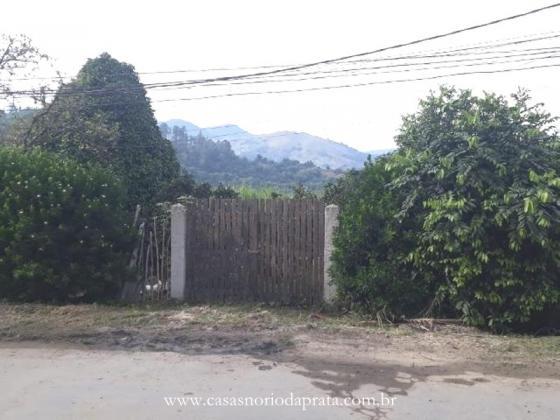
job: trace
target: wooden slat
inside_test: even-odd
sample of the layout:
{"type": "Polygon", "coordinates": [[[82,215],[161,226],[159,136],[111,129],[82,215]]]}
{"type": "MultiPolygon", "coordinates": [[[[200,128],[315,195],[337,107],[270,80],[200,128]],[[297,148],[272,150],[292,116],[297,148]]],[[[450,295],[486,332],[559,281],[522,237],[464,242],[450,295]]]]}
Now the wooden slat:
{"type": "Polygon", "coordinates": [[[259,299],[258,292],[257,266],[258,247],[257,240],[257,225],[256,212],[258,203],[257,200],[252,199],[248,201],[249,231],[249,238],[248,257],[249,261],[248,272],[247,274],[249,278],[249,291],[255,299],[259,299]]]}
{"type": "Polygon", "coordinates": [[[324,275],[324,231],[325,233],[324,226],[324,206],[320,205],[317,219],[318,221],[318,229],[319,233],[318,244],[319,242],[318,249],[319,273],[318,286],[321,291],[321,296],[323,295],[324,275]]]}
{"type": "Polygon", "coordinates": [[[272,284],[272,295],[270,298],[270,302],[276,302],[279,292],[278,270],[277,263],[278,259],[277,232],[277,215],[278,205],[277,207],[278,200],[272,198],[271,202],[270,213],[270,272],[271,274],[270,281],[272,284]]]}
{"type": "Polygon", "coordinates": [[[282,282],[282,292],[281,297],[282,303],[286,303],[286,302],[289,297],[289,293],[290,287],[288,269],[288,238],[287,240],[288,232],[287,226],[288,222],[288,201],[284,199],[280,200],[281,204],[281,220],[279,233],[279,237],[281,241],[281,264],[282,276],[281,274],[282,282]]]}
{"type": "MultiPolygon", "coordinates": [[[[207,226],[210,224],[209,199],[204,199],[200,201],[200,218],[198,224],[198,228],[200,232],[200,241],[203,248],[206,253],[210,252],[210,244],[207,226]]],[[[210,258],[203,258],[204,282],[203,286],[204,288],[204,298],[207,299],[212,296],[212,291],[215,287],[213,272],[211,265],[212,262],[210,258]]]]}
{"type": "Polygon", "coordinates": [[[295,217],[295,202],[291,199],[288,203],[288,219],[287,223],[288,235],[288,241],[287,245],[288,249],[288,271],[290,288],[289,293],[289,302],[290,304],[296,292],[295,281],[294,247],[295,217]]]}
{"type": "Polygon", "coordinates": [[[317,216],[317,207],[319,201],[315,200],[309,203],[310,209],[309,221],[310,229],[311,233],[309,238],[310,256],[310,285],[311,291],[310,291],[312,302],[315,303],[316,299],[317,292],[316,269],[315,256],[317,251],[316,249],[315,238],[317,234],[317,228],[316,224],[317,216]]]}
{"type": "Polygon", "coordinates": [[[259,300],[265,300],[266,296],[263,267],[263,240],[262,236],[263,228],[262,224],[263,220],[263,200],[257,200],[256,213],[256,227],[257,232],[256,236],[257,246],[257,252],[255,255],[257,264],[256,267],[257,291],[258,289],[259,300]]]}
{"type": "Polygon", "coordinates": [[[320,222],[320,215],[321,207],[319,202],[315,201],[313,204],[314,217],[313,218],[313,283],[315,291],[319,288],[316,294],[322,294],[322,286],[320,283],[320,271],[322,268],[320,264],[319,255],[320,251],[320,237],[321,233],[320,222]]]}
{"type": "Polygon", "coordinates": [[[313,273],[311,259],[312,259],[311,236],[311,214],[312,206],[310,200],[304,200],[304,217],[303,221],[304,229],[304,236],[303,241],[304,247],[304,260],[303,258],[304,269],[303,273],[305,281],[305,285],[304,292],[306,303],[313,303],[313,273]]]}
{"type": "Polygon", "coordinates": [[[291,304],[296,303],[299,292],[299,262],[298,257],[299,235],[299,200],[291,200],[292,210],[292,216],[290,224],[291,247],[292,251],[291,262],[290,261],[291,268],[292,288],[293,286],[290,302],[291,304]]]}
{"type": "Polygon", "coordinates": [[[237,299],[242,300],[246,300],[246,270],[245,268],[246,264],[246,230],[247,224],[245,218],[245,210],[244,212],[245,200],[238,200],[239,216],[239,234],[240,240],[239,244],[240,250],[240,254],[238,258],[239,281],[239,288],[237,292],[237,299]]]}
{"type": "Polygon", "coordinates": [[[301,243],[300,238],[301,227],[300,223],[301,217],[301,200],[294,200],[294,234],[293,238],[294,240],[293,244],[294,252],[293,262],[294,270],[294,295],[291,303],[298,303],[299,298],[300,294],[301,282],[300,274],[301,270],[300,261],[300,247],[301,243]]]}
{"type": "Polygon", "coordinates": [[[188,299],[223,301],[260,301],[290,303],[315,303],[321,299],[323,290],[324,206],[317,200],[295,200],[279,199],[257,200],[223,199],[196,200],[187,206],[189,214],[187,228],[187,258],[186,287],[188,299]]]}
{"type": "Polygon", "coordinates": [[[261,218],[261,230],[260,234],[261,244],[261,251],[260,258],[262,266],[261,267],[261,276],[262,288],[264,296],[264,301],[269,301],[271,293],[270,282],[270,265],[268,259],[269,254],[268,243],[269,237],[267,233],[269,224],[268,221],[268,208],[269,204],[267,199],[263,199],[262,202],[260,214],[261,218]]]}
{"type": "Polygon", "coordinates": [[[232,282],[229,295],[230,300],[237,301],[240,286],[239,281],[239,266],[240,246],[241,238],[238,200],[232,200],[232,236],[233,240],[232,247],[233,245],[231,266],[232,274],[232,282]]]}
{"type": "Polygon", "coordinates": [[[250,269],[251,265],[249,252],[250,238],[250,227],[249,206],[247,200],[242,200],[243,226],[244,256],[244,268],[243,283],[244,287],[243,292],[243,299],[248,301],[251,297],[250,278],[250,269]]]}

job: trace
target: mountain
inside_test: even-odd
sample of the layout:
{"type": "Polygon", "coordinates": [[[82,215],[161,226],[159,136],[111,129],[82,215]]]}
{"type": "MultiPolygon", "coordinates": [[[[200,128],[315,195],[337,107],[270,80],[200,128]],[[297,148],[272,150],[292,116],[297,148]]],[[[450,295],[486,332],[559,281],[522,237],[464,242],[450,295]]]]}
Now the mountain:
{"type": "Polygon", "coordinates": [[[371,155],[372,157],[373,158],[381,156],[387,154],[396,150],[396,148],[391,148],[389,149],[376,149],[365,152],[367,155],[371,155]]]}
{"type": "Polygon", "coordinates": [[[367,154],[340,143],[327,139],[301,132],[296,132],[285,131],[263,135],[259,136],[266,141],[267,149],[264,155],[268,158],[275,160],[280,160],[286,158],[302,162],[311,161],[316,165],[322,167],[328,167],[338,169],[343,169],[360,168],[367,158],[367,154]]]}
{"type": "Polygon", "coordinates": [[[186,132],[189,136],[194,136],[198,135],[201,130],[201,128],[187,121],[179,119],[172,119],[165,122],[165,123],[170,129],[174,128],[172,127],[185,128],[186,132]]]}
{"type": "MultiPolygon", "coordinates": [[[[232,150],[238,155],[250,159],[254,159],[259,155],[278,162],[284,159],[296,160],[300,162],[310,161],[323,168],[344,169],[361,168],[368,155],[342,143],[301,132],[284,131],[268,134],[253,134],[235,125],[228,125],[205,128],[200,128],[190,122],[178,119],[174,119],[164,122],[171,129],[175,126],[184,127],[189,135],[196,136],[200,133],[205,137],[214,140],[227,140],[231,145],[232,150]]],[[[382,153],[371,153],[377,155],[382,153]]]]}
{"type": "Polygon", "coordinates": [[[224,125],[226,126],[211,127],[202,129],[201,133],[205,137],[212,140],[221,141],[227,140],[230,143],[233,150],[237,155],[251,159],[255,159],[258,155],[265,156],[266,150],[266,145],[261,137],[250,133],[235,125],[224,125]]]}
{"type": "MultiPolygon", "coordinates": [[[[233,151],[229,142],[224,140],[212,140],[202,136],[189,136],[183,128],[176,126],[170,129],[162,124],[160,128],[162,134],[170,139],[174,148],[178,160],[182,167],[198,182],[205,182],[215,185],[222,184],[232,186],[246,185],[256,187],[272,187],[280,191],[290,191],[291,188],[301,184],[313,190],[321,189],[328,181],[333,181],[344,172],[340,171],[323,169],[310,162],[301,163],[296,160],[284,159],[278,162],[261,156],[252,159],[241,157],[233,151]]],[[[215,136],[230,134],[227,130],[223,130],[221,134],[215,132],[215,136]]]]}

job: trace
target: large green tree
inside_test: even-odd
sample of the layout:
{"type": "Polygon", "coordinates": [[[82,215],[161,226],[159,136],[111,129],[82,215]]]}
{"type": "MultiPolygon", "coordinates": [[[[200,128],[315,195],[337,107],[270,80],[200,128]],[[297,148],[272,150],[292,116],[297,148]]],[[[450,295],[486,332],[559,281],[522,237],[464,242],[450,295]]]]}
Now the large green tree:
{"type": "Polygon", "coordinates": [[[404,283],[403,276],[412,280],[414,287],[401,288],[399,299],[414,302],[418,290],[431,292],[433,302],[448,302],[469,322],[501,330],[526,324],[548,310],[556,310],[560,297],[560,149],[554,126],[555,120],[538,105],[532,104],[527,93],[520,91],[508,102],[504,97],[490,94],[475,96],[469,91],[444,88],[422,101],[418,113],[405,117],[397,141],[400,149],[389,158],[365,169],[361,178],[374,180],[376,172],[383,188],[374,185],[349,192],[346,201],[358,203],[353,207],[343,207],[336,268],[343,292],[372,291],[369,296],[378,299],[377,310],[384,303],[394,315],[414,315],[414,304],[408,308],[397,305],[390,295],[395,288],[380,286],[398,271],[392,270],[379,279],[378,272],[384,267],[396,268],[389,262],[396,262],[402,272],[390,282],[404,283]],[[359,246],[350,246],[343,240],[354,235],[359,246]],[[359,254],[354,275],[348,263],[359,254]],[[379,264],[379,254],[394,255],[379,264]]]}
{"type": "Polygon", "coordinates": [[[548,306],[557,304],[560,293],[560,155],[553,125],[555,120],[538,105],[532,105],[526,92],[517,92],[509,103],[504,97],[488,94],[478,98],[469,91],[445,89],[421,102],[419,113],[406,118],[397,140],[403,151],[396,163],[400,169],[395,184],[409,192],[411,198],[402,211],[415,211],[422,205],[422,224],[419,228],[418,244],[411,258],[416,266],[442,278],[441,290],[471,323],[502,329],[514,324],[525,323],[548,306]]]}
{"type": "Polygon", "coordinates": [[[29,134],[28,144],[71,156],[81,162],[96,162],[108,166],[121,177],[126,185],[129,205],[151,202],[159,190],[179,175],[179,166],[170,142],[161,136],[149,100],[133,66],[118,61],[105,53],[96,58],[88,60],[73,81],[61,87],[52,102],[36,117],[29,134]]]}

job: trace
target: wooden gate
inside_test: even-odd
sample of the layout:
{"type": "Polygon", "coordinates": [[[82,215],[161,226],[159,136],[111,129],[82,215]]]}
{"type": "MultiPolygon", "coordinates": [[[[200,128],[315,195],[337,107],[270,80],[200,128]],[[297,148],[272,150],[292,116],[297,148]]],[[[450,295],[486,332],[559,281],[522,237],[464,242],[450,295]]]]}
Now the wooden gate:
{"type": "Polygon", "coordinates": [[[186,207],[185,246],[185,299],[197,301],[254,301],[288,303],[292,304],[321,302],[323,296],[324,244],[324,205],[317,200],[269,199],[265,200],[215,199],[192,200],[186,207]]]}

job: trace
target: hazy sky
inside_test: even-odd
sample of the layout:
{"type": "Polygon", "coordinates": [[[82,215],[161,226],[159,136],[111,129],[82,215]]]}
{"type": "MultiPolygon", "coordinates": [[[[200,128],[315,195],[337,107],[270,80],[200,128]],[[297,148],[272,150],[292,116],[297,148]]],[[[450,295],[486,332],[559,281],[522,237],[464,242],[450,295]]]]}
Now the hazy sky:
{"type": "MultiPolygon", "coordinates": [[[[552,0],[481,0],[460,1],[438,0],[394,0],[390,2],[347,0],[342,1],[312,0],[252,1],[248,0],[150,1],[56,1],[2,0],[0,32],[28,34],[42,50],[56,59],[54,66],[66,75],[74,75],[86,59],[107,51],[117,59],[131,63],[141,72],[289,64],[297,64],[365,51],[471,25],[550,4],[552,0]]],[[[520,72],[445,78],[437,80],[277,95],[245,96],[193,101],[159,102],[164,99],[187,98],[235,92],[289,89],[416,77],[415,72],[282,83],[155,91],[149,92],[158,119],[183,118],[203,127],[234,123],[254,133],[266,133],[282,130],[303,131],[340,141],[362,150],[391,147],[403,114],[413,112],[419,99],[443,83],[476,90],[488,90],[507,94],[522,86],[532,89],[534,99],[544,102],[552,113],[560,115],[559,68],[520,72]]],[[[560,8],[508,23],[403,50],[394,51],[392,55],[471,44],[560,30],[560,8]]],[[[142,81],[148,82],[196,79],[211,75],[229,74],[248,70],[215,72],[142,75],[142,81]]],[[[560,45],[560,39],[548,41],[547,46],[560,45]]],[[[530,64],[514,63],[502,67],[518,67],[530,64]]],[[[458,72],[462,69],[452,68],[442,73],[458,72]]]]}

